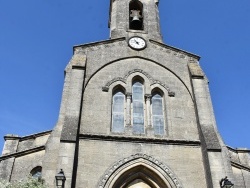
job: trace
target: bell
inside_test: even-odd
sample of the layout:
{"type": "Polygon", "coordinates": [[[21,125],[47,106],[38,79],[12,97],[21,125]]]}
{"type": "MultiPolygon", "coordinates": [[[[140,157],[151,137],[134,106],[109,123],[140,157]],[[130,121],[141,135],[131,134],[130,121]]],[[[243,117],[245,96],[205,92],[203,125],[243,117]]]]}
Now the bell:
{"type": "Polygon", "coordinates": [[[132,19],[131,23],[136,24],[140,24],[141,22],[138,16],[139,15],[134,15],[132,19]]]}
{"type": "Polygon", "coordinates": [[[132,22],[135,21],[140,21],[139,17],[136,15],[132,18],[132,22]]]}
{"type": "Polygon", "coordinates": [[[138,13],[141,11],[135,10],[131,10],[131,15],[129,16],[133,18],[132,19],[130,23],[131,29],[140,30],[142,27],[142,23],[140,19],[141,18],[143,17],[138,13]]]}

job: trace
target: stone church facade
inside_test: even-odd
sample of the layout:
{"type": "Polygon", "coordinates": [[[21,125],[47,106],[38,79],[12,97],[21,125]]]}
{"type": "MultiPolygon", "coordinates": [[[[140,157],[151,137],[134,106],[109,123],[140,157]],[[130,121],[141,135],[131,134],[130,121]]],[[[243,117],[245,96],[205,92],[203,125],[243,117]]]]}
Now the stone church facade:
{"type": "Polygon", "coordinates": [[[160,32],[158,7],[159,2],[155,0],[111,0],[109,25],[110,29],[110,40],[74,46],[74,53],[65,70],[65,79],[59,116],[57,123],[53,130],[23,137],[12,135],[6,135],[4,148],[0,160],[0,177],[9,181],[19,180],[29,175],[41,175],[49,188],[55,188],[55,176],[62,168],[66,177],[65,188],[133,188],[137,187],[148,188],[220,188],[220,181],[227,176],[236,188],[250,188],[250,150],[244,149],[234,149],[225,145],[218,131],[211,102],[207,79],[199,64],[200,56],[164,44],[160,32]]]}

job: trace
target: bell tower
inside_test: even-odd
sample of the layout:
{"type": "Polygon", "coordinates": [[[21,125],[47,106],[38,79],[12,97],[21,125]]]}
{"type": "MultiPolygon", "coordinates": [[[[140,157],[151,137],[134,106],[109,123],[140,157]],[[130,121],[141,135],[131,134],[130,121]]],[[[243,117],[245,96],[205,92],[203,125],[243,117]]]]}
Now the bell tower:
{"type": "Polygon", "coordinates": [[[110,39],[114,38],[131,36],[136,34],[141,36],[145,38],[150,38],[158,41],[162,41],[161,32],[160,33],[159,12],[158,8],[159,0],[126,0],[128,1],[120,0],[110,0],[110,15],[109,19],[110,35],[110,39]]]}

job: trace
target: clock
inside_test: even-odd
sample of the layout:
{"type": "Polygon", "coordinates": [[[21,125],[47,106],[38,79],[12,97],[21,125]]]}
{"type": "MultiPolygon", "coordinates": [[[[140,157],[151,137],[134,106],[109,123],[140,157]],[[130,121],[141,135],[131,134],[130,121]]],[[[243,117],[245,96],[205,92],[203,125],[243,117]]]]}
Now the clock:
{"type": "Polygon", "coordinates": [[[137,50],[141,50],[145,48],[146,46],[146,42],[143,38],[136,36],[135,37],[131,37],[128,42],[128,45],[133,49],[137,50]]]}

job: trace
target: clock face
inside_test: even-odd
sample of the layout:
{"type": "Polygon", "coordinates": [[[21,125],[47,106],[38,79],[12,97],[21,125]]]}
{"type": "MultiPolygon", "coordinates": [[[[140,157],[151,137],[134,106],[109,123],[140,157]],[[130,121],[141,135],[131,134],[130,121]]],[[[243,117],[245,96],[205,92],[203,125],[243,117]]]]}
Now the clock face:
{"type": "Polygon", "coordinates": [[[143,38],[137,37],[134,37],[130,38],[128,43],[131,48],[138,50],[144,49],[146,46],[146,42],[143,38]]]}

